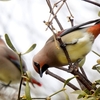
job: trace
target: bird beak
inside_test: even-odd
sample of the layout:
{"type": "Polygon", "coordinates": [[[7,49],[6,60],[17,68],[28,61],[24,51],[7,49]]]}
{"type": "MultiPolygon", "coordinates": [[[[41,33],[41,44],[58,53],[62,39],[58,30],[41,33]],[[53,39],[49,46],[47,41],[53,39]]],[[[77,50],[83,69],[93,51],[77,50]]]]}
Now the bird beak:
{"type": "Polygon", "coordinates": [[[40,77],[42,77],[44,72],[50,67],[46,64],[45,64],[41,67],[43,68],[39,68],[40,70],[39,71],[40,77]]]}
{"type": "Polygon", "coordinates": [[[41,78],[43,75],[42,69],[41,68],[39,73],[40,75],[41,78]]]}

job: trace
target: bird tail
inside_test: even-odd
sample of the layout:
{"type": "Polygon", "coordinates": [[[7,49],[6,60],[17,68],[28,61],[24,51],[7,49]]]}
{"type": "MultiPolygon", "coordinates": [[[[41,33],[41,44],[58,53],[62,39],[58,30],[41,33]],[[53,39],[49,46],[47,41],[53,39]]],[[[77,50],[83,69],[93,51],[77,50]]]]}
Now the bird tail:
{"type": "Polygon", "coordinates": [[[30,83],[35,84],[39,86],[42,86],[42,84],[32,77],[31,76],[30,83]]]}
{"type": "MultiPolygon", "coordinates": [[[[95,39],[100,33],[100,23],[98,23],[88,28],[87,31],[88,32],[94,35],[95,39]]],[[[100,21],[99,20],[99,22],[100,22],[100,21]]]]}

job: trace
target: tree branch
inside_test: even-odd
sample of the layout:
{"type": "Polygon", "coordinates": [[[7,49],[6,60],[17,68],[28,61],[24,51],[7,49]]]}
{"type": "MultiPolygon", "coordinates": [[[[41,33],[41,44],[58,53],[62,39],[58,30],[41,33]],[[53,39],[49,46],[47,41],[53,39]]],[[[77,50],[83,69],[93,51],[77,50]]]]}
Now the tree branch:
{"type": "Polygon", "coordinates": [[[100,3],[98,3],[93,1],[87,0],[82,0],[89,3],[90,3],[99,7],[100,7],[100,3]]]}
{"type": "MultiPolygon", "coordinates": [[[[46,74],[47,74],[55,78],[64,83],[66,80],[57,75],[53,73],[48,70],[47,69],[46,74]]],[[[78,88],[74,85],[69,82],[67,85],[73,89],[75,90],[79,90],[79,88],[78,88]]]]}

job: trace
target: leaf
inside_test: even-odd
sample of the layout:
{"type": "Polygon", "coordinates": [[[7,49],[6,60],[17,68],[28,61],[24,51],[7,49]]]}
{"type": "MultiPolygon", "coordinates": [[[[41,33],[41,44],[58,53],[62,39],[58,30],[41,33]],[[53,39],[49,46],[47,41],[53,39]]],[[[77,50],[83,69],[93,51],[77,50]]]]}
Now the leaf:
{"type": "Polygon", "coordinates": [[[100,64],[97,68],[96,66],[96,70],[100,73],[100,64]]]}
{"type": "Polygon", "coordinates": [[[95,98],[95,97],[91,97],[85,100],[100,100],[95,98]]]}
{"type": "Polygon", "coordinates": [[[34,44],[24,53],[23,54],[23,55],[28,53],[32,51],[36,46],[36,44],[34,44]]]}
{"type": "Polygon", "coordinates": [[[79,94],[77,98],[79,99],[85,97],[87,94],[83,91],[81,90],[77,90],[71,93],[79,94]]]}
{"type": "Polygon", "coordinates": [[[98,15],[100,18],[100,12],[99,10],[98,15]]]}
{"type": "Polygon", "coordinates": [[[64,100],[69,100],[69,98],[68,94],[64,91],[65,97],[66,99],[64,100]]]}
{"type": "Polygon", "coordinates": [[[25,90],[26,100],[33,100],[31,98],[30,91],[29,82],[27,80],[26,83],[25,90]]]}
{"type": "Polygon", "coordinates": [[[77,90],[71,93],[77,94],[81,94],[81,93],[86,95],[87,94],[83,91],[81,90],[77,90]]]}
{"type": "Polygon", "coordinates": [[[95,81],[97,85],[98,83],[100,86],[100,80],[97,80],[95,81]]]}
{"type": "Polygon", "coordinates": [[[74,76],[74,77],[67,79],[64,83],[63,89],[68,83],[70,82],[68,81],[70,81],[74,78],[78,77],[79,76],[74,76]]]}
{"type": "Polygon", "coordinates": [[[30,71],[26,71],[27,76],[30,80],[31,77],[31,75],[30,71]]]}
{"type": "Polygon", "coordinates": [[[97,63],[100,64],[100,59],[97,59],[97,63]]]}
{"type": "Polygon", "coordinates": [[[98,87],[95,92],[94,94],[95,96],[99,96],[100,94],[100,87],[98,87]]]}
{"type": "Polygon", "coordinates": [[[86,58],[85,57],[79,62],[79,66],[82,67],[84,65],[86,58]]]}
{"type": "Polygon", "coordinates": [[[100,74],[100,65],[98,64],[94,65],[92,68],[93,70],[97,70],[100,74]]]}
{"type": "Polygon", "coordinates": [[[17,52],[15,48],[11,42],[9,37],[6,33],[5,35],[5,38],[6,42],[11,49],[16,52],[17,52]]]}

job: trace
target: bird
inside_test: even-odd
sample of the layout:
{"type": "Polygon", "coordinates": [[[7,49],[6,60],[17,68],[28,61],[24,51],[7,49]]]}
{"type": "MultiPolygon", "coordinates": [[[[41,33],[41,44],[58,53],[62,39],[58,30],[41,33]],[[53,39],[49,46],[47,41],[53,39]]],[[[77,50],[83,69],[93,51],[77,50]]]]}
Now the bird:
{"type": "MultiPolygon", "coordinates": [[[[55,35],[61,38],[62,41],[66,47],[67,50],[72,63],[73,63],[79,59],[81,59],[85,57],[90,51],[92,47],[94,41],[99,34],[100,32],[100,19],[96,19],[98,20],[94,20],[83,23],[79,25],[73,26],[72,28],[66,29],[61,31],[56,34],[55,35]],[[91,23],[95,23],[95,24],[87,26],[84,25],[93,24],[91,23]]],[[[47,41],[42,49],[34,56],[32,61],[33,65],[34,68],[37,73],[41,75],[40,76],[41,78],[43,74],[48,68],[53,67],[58,67],[56,68],[63,66],[70,64],[69,63],[67,59],[66,58],[65,54],[62,49],[60,44],[57,40],[56,42],[58,46],[58,48],[56,47],[55,42],[54,36],[51,36],[47,41]]]]}
{"type": "MultiPolygon", "coordinates": [[[[6,45],[5,41],[0,37],[0,81],[3,82],[4,85],[6,85],[10,83],[13,84],[19,83],[21,79],[22,75],[20,65],[20,61],[18,55],[6,45]]],[[[39,86],[41,86],[41,83],[36,80],[32,75],[29,81],[30,83],[35,84],[39,86]]],[[[22,60],[22,66],[23,72],[24,74],[27,70],[26,64],[25,63],[23,59],[22,60]]]]}

